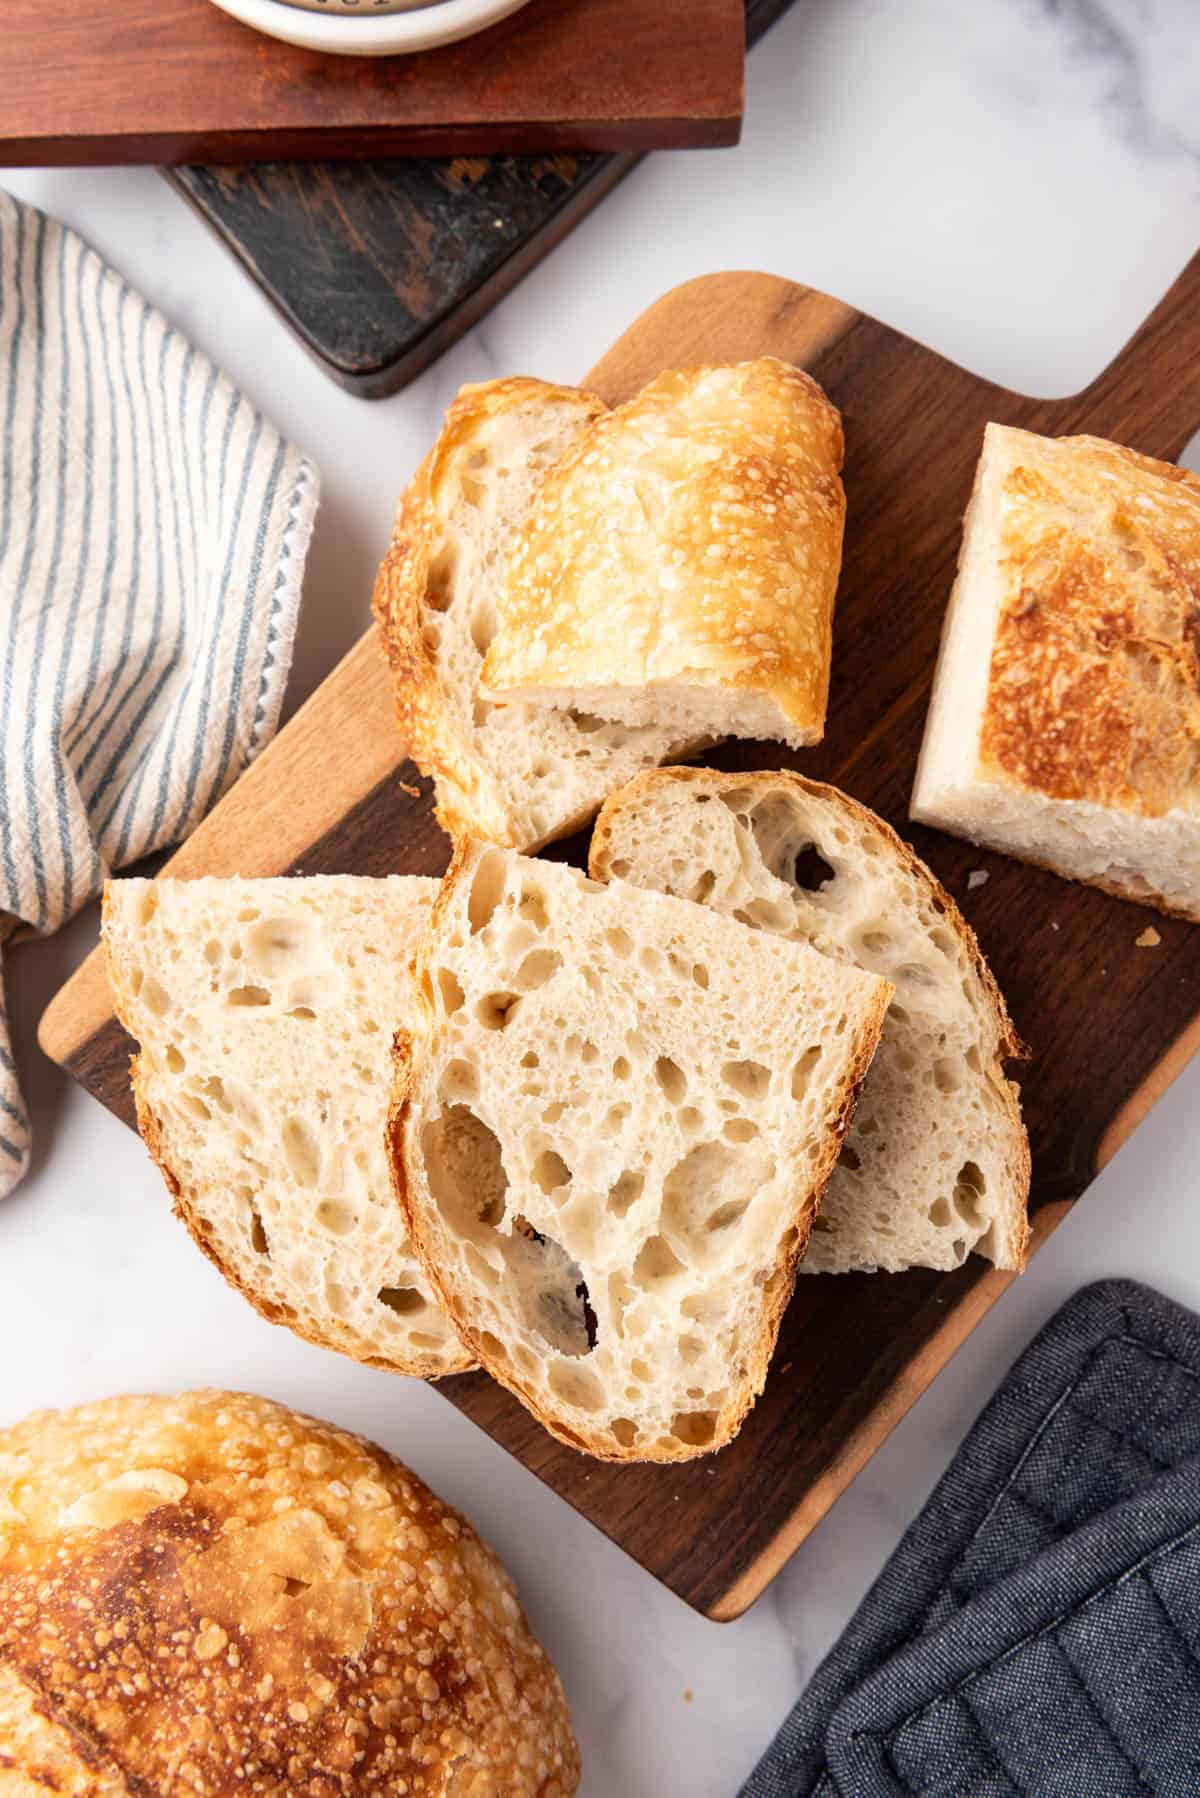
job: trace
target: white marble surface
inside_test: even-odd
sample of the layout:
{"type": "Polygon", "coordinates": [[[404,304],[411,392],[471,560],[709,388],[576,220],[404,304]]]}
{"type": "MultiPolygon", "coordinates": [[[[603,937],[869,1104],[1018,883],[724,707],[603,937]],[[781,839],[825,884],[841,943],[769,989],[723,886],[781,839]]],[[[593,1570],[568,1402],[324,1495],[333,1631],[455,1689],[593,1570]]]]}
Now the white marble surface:
{"type": "MultiPolygon", "coordinates": [[[[576,379],[642,307],[675,282],[719,267],[763,267],[832,291],[1007,384],[1050,395],[1077,389],[1117,350],[1185,262],[1200,235],[1200,77],[1191,0],[799,0],[751,61],[745,141],[739,152],[658,156],[644,166],[475,332],[402,397],[372,406],[341,394],[286,336],[265,301],[151,171],[21,172],[8,185],[77,225],[319,460],[325,480],[290,701],[294,706],[360,631],[394,499],[460,381],[512,370],[576,379]]],[[[137,1141],[38,1057],[33,1039],[39,1007],[96,936],[92,911],[56,940],[12,952],[9,996],[39,1136],[35,1171],[0,1213],[0,1423],[32,1408],[120,1390],[207,1382],[251,1386],[377,1436],[471,1514],[515,1571],[532,1617],[565,1677],[586,1759],[585,1798],[716,1798],[733,1792],[814,1663],[838,1631],[1009,1360],[1056,1305],[1086,1278],[1133,1274],[1200,1306],[1200,1219],[1193,1194],[1200,1151],[1200,1063],[1194,1065],[756,1606],[741,1622],[720,1627],[693,1616],[431,1392],[343,1363],[259,1322],[189,1246],[137,1141]]]]}

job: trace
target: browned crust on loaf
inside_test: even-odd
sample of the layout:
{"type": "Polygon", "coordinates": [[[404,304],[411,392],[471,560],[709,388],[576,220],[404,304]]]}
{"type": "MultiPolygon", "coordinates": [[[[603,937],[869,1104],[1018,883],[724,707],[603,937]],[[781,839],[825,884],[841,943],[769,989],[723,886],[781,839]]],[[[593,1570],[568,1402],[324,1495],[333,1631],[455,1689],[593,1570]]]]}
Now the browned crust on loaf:
{"type": "Polygon", "coordinates": [[[545,476],[510,560],[500,598],[500,623],[485,660],[483,690],[534,699],[540,692],[572,691],[585,708],[596,689],[691,684],[761,695],[774,703],[789,741],[818,741],[823,730],[845,503],[839,472],[845,450],[840,416],[814,379],[781,359],[766,356],[752,361],[665,371],[631,400],[594,421],[545,476]]]}
{"type": "Polygon", "coordinates": [[[397,1792],[445,1798],[475,1771],[483,1789],[536,1798],[569,1798],[580,1768],[559,1681],[530,1633],[506,1573],[467,1523],[382,1450],[359,1438],[250,1395],[200,1391],[172,1397],[116,1398],[66,1413],[44,1413],[0,1434],[0,1673],[8,1676],[9,1700],[0,1683],[0,1718],[20,1709],[13,1682],[28,1691],[30,1709],[68,1733],[71,1751],[57,1747],[78,1783],[49,1789],[86,1798],[182,1792],[216,1798],[236,1790],[258,1798],[386,1798],[397,1792]]]}
{"type": "Polygon", "coordinates": [[[423,641],[422,624],[429,607],[430,566],[437,529],[436,499],[451,476],[452,463],[483,419],[535,398],[567,395],[597,413],[607,408],[596,395],[526,377],[513,377],[463,388],[449,408],[440,435],[400,498],[390,546],[379,569],[372,606],[390,668],[398,725],[409,752],[424,774],[438,783],[436,818],[452,839],[472,831],[516,848],[488,770],[478,759],[450,713],[441,677],[423,641]]]}
{"type": "Polygon", "coordinates": [[[1128,814],[1157,818],[1189,799],[1200,805],[1200,476],[1091,436],[1048,440],[1025,432],[1004,431],[1000,451],[1006,461],[993,502],[1003,507],[999,541],[1003,587],[979,742],[980,775],[1060,801],[1083,800],[1128,814]]]}
{"type": "MultiPolygon", "coordinates": [[[[160,1121],[148,1098],[141,1072],[141,1054],[130,1057],[130,1079],[139,1133],[171,1196],[173,1211],[199,1249],[227,1282],[269,1323],[284,1327],[313,1346],[339,1353],[359,1363],[402,1375],[431,1380],[470,1370],[473,1364],[465,1355],[449,1365],[433,1357],[421,1356],[404,1360],[363,1354],[350,1333],[343,1331],[335,1318],[320,1330],[287,1305],[267,1298],[247,1283],[223,1257],[203,1219],[167,1156],[160,1121]]],[[[118,1021],[133,1035],[133,1013],[110,956],[106,956],[106,969],[118,1021]]],[[[107,924],[109,900],[107,884],[102,899],[102,916],[107,924]]]]}
{"type": "MultiPolygon", "coordinates": [[[[394,1082],[388,1129],[393,1185],[421,1263],[442,1308],[468,1351],[493,1378],[506,1387],[555,1438],[602,1461],[675,1463],[713,1453],[733,1440],[762,1390],[784,1310],[790,1298],[816,1213],[854,1114],[858,1095],[881,1035],[893,988],[886,982],[859,1027],[837,1105],[837,1114],[818,1176],[799,1202],[797,1220],[781,1241],[775,1267],[764,1288],[767,1310],[741,1393],[719,1413],[712,1442],[696,1448],[681,1443],[676,1451],[657,1446],[622,1451],[608,1434],[581,1434],[561,1423],[507,1361],[498,1360],[443,1277],[434,1246],[427,1237],[424,1214],[414,1199],[409,1173],[408,1127],[419,1095],[420,1070],[414,1033],[399,1031],[393,1040],[394,1082]]],[[[453,900],[457,883],[471,873],[478,845],[468,838],[459,841],[433,910],[430,927],[416,961],[420,971],[453,900]]],[[[423,990],[427,983],[419,978],[416,986],[431,1027],[433,1015],[423,990]]]]}
{"type": "MultiPolygon", "coordinates": [[[[791,786],[835,810],[841,810],[878,835],[925,891],[961,944],[978,979],[999,1038],[1002,1059],[1029,1059],[1031,1051],[1016,1031],[1003,996],[973,930],[953,898],[919,856],[884,819],[850,795],[829,784],[813,781],[789,770],[728,775],[701,768],[676,768],[646,771],[609,798],[597,818],[588,859],[591,877],[607,881],[613,819],[619,811],[637,806],[641,797],[659,784],[673,781],[696,788],[706,785],[767,790],[791,786]]],[[[1030,1233],[1026,1208],[1032,1172],[1029,1142],[1022,1118],[1018,1086],[1006,1077],[999,1059],[993,1072],[994,1083],[1009,1116],[1022,1214],[1012,1224],[1016,1271],[1022,1271],[1027,1261],[1030,1233]]]]}

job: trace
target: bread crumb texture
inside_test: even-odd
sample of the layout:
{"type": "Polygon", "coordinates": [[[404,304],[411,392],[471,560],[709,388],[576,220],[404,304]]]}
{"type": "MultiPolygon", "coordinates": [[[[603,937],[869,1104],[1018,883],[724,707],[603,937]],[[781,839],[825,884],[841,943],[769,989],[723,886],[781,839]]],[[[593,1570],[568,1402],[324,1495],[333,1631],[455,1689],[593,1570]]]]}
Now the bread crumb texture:
{"type": "Polygon", "coordinates": [[[483,688],[497,692],[533,686],[576,689],[585,703],[588,688],[634,688],[681,681],[767,695],[783,717],[778,733],[798,743],[819,739],[823,726],[845,501],[839,474],[844,449],[840,417],[815,381],[781,360],[764,358],[736,365],[666,372],[628,403],[593,420],[542,481],[509,560],[500,595],[500,621],[483,670],[483,688]]]}
{"type": "Polygon", "coordinates": [[[564,1798],[578,1787],[579,1762],[559,1681],[525,1622],[510,1579],[470,1526],[382,1449],[248,1394],[201,1391],[173,1397],[125,1397],[32,1417],[0,1436],[0,1794],[108,1798],[108,1794],[287,1794],[291,1798],[523,1798],[564,1798]]]}
{"type": "Polygon", "coordinates": [[[1084,800],[1157,819],[1172,809],[1200,812],[1200,477],[1095,437],[1048,439],[1013,431],[1005,435],[1020,447],[1005,471],[1000,491],[999,547],[1003,586],[979,748],[980,773],[1062,800],[1084,800]]]}

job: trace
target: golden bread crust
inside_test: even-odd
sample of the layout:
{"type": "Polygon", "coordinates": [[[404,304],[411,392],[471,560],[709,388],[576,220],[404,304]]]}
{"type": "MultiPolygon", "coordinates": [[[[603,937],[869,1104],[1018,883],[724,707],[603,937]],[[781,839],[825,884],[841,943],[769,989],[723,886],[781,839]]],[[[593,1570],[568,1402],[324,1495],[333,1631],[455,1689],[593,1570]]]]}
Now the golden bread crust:
{"type": "Polygon", "coordinates": [[[360,1798],[400,1792],[439,1798],[467,1791],[562,1798],[577,1789],[578,1759],[559,1682],[527,1627],[508,1576],[467,1524],[386,1453],[357,1438],[253,1396],[199,1391],[174,1397],[121,1398],[28,1419],[0,1437],[0,1718],[20,1710],[14,1680],[29,1693],[29,1712],[63,1733],[53,1741],[82,1798],[122,1793],[270,1794],[275,1798],[360,1798]]]}
{"type": "Polygon", "coordinates": [[[464,728],[422,633],[429,615],[439,609],[438,548],[443,525],[458,497],[464,466],[486,421],[520,405],[549,402],[576,407],[585,422],[606,410],[603,401],[591,394],[525,376],[464,387],[448,409],[441,434],[400,498],[390,546],[379,571],[372,605],[390,667],[398,725],[410,753],[422,771],[438,783],[437,819],[452,838],[470,829],[504,845],[515,846],[512,822],[500,788],[474,748],[470,731],[464,728]]]}
{"type": "Polygon", "coordinates": [[[823,730],[845,505],[839,474],[844,450],[840,416],[814,380],[782,360],[764,358],[743,364],[666,372],[634,399],[597,419],[546,475],[511,557],[501,595],[499,628],[486,657],[481,684],[496,694],[571,688],[585,705],[589,689],[689,682],[768,696],[804,741],[817,741],[823,730]]]}
{"type": "Polygon", "coordinates": [[[999,487],[1002,593],[979,743],[980,777],[1061,800],[1083,800],[1124,812],[1159,818],[1172,809],[1200,812],[1200,476],[1091,436],[1053,439],[1008,430],[1003,437],[1010,452],[999,487]]]}

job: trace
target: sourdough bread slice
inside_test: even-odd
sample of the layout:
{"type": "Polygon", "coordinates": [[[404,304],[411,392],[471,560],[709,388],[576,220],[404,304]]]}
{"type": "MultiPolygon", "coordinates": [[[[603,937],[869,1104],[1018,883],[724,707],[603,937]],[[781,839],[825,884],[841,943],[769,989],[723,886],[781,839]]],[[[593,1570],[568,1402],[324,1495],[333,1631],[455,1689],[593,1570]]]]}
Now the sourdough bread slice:
{"type": "Polygon", "coordinates": [[[608,802],[597,823],[591,852],[591,873],[696,900],[778,937],[809,943],[825,955],[889,978],[896,990],[855,1120],[826,1193],[802,1270],[808,1272],[955,1267],[973,1250],[1005,1268],[1021,1268],[1026,1254],[1029,1153],[1016,1086],[1005,1077],[1003,1060],[1023,1051],[972,930],[929,870],[880,818],[842,792],[789,773],[730,775],[702,769],[647,774],[608,802]]]}
{"type": "Polygon", "coordinates": [[[116,880],[104,890],[104,941],[117,1014],[141,1047],[132,1067],[139,1126],[194,1240],[262,1315],[317,1343],[374,1365],[431,1378],[470,1365],[431,1294],[392,1196],[385,1143],[392,1031],[414,1011],[411,960],[438,887],[432,879],[315,877],[266,879],[116,880]]]}
{"type": "Polygon", "coordinates": [[[373,605],[390,665],[400,729],[416,762],[436,783],[439,822],[453,836],[467,832],[529,850],[588,822],[608,794],[640,771],[692,746],[680,731],[654,727],[638,730],[579,712],[489,702],[480,692],[480,673],[496,627],[498,592],[507,560],[546,472],[606,407],[595,395],[522,377],[464,388],[449,410],[442,433],[400,501],[392,543],[378,576],[373,605]]]}
{"type": "Polygon", "coordinates": [[[468,1350],[560,1439],[607,1459],[675,1461],[721,1446],[734,1435],[761,1388],[809,1229],[882,1026],[891,985],[798,945],[774,941],[714,912],[619,883],[602,888],[571,868],[469,841],[460,844],[416,964],[425,1020],[419,1036],[397,1033],[397,1082],[391,1124],[396,1188],[432,1283],[468,1350]]]}

